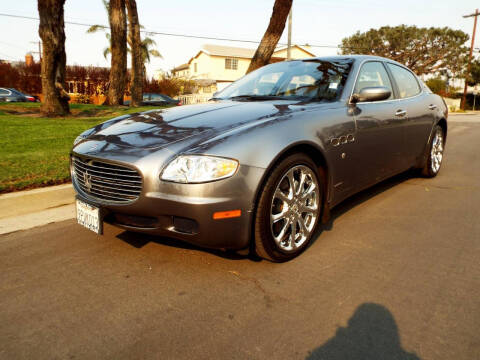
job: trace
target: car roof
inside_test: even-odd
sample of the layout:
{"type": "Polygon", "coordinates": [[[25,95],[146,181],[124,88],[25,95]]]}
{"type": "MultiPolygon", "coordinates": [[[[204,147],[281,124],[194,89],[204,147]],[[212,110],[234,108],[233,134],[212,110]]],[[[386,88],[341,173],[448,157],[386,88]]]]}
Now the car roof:
{"type": "Polygon", "coordinates": [[[401,66],[406,67],[405,65],[391,59],[379,56],[371,55],[358,55],[354,54],[356,55],[342,55],[324,56],[311,58],[307,58],[295,60],[292,61],[312,60],[315,59],[315,60],[330,61],[349,60],[349,59],[361,62],[368,60],[387,61],[401,66]]]}

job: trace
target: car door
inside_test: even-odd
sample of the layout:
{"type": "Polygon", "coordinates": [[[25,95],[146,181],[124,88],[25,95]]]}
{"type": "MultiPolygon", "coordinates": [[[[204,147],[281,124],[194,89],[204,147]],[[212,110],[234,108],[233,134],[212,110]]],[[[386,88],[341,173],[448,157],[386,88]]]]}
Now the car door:
{"type": "Polygon", "coordinates": [[[361,187],[379,181],[400,170],[405,166],[404,154],[405,150],[404,135],[404,127],[407,120],[405,111],[395,98],[396,94],[392,81],[382,61],[367,61],[360,67],[353,93],[359,93],[362,88],[379,86],[388,88],[391,92],[390,98],[382,101],[364,102],[359,102],[352,106],[356,125],[356,133],[355,140],[358,160],[356,166],[357,178],[361,187]]]}
{"type": "Polygon", "coordinates": [[[393,79],[398,91],[399,104],[407,113],[407,120],[405,128],[405,139],[406,151],[405,156],[408,166],[413,166],[417,161],[419,157],[423,155],[424,149],[434,122],[436,105],[430,101],[430,95],[424,92],[415,75],[409,70],[399,65],[388,62],[387,67],[392,75],[393,79]]]}

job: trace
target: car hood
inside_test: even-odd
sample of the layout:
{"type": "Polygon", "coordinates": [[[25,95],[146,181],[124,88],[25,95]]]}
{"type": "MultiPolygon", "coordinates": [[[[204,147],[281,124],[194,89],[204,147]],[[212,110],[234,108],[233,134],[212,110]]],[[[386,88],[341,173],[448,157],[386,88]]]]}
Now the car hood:
{"type": "Polygon", "coordinates": [[[133,147],[137,149],[158,149],[194,136],[201,138],[209,138],[248,123],[259,122],[269,118],[274,118],[302,110],[304,107],[300,104],[289,101],[249,102],[221,101],[210,103],[155,110],[130,115],[110,120],[91,129],[87,134],[87,139],[110,144],[116,147],[133,147]]]}

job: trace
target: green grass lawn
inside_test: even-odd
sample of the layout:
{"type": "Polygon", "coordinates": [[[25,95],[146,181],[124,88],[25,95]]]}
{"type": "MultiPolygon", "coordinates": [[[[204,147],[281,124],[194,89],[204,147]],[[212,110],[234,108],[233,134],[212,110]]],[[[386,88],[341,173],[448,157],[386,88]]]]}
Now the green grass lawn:
{"type": "Polygon", "coordinates": [[[99,123],[120,115],[152,109],[157,107],[142,107],[138,108],[116,107],[97,105],[71,104],[72,116],[61,118],[44,118],[39,116],[39,103],[2,103],[0,107],[0,193],[67,182],[70,180],[69,167],[69,152],[76,136],[85,130],[99,123]]]}

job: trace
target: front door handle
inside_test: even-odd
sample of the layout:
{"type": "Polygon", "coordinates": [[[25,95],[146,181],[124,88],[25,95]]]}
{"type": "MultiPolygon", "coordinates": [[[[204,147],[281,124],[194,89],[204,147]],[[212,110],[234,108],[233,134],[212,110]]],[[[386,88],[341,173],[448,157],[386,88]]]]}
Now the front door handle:
{"type": "Polygon", "coordinates": [[[438,107],[436,105],[432,104],[430,105],[429,106],[430,111],[431,110],[434,110],[438,107]]]}
{"type": "Polygon", "coordinates": [[[404,117],[407,113],[407,111],[405,110],[397,110],[395,114],[396,117],[404,117]]]}

